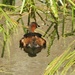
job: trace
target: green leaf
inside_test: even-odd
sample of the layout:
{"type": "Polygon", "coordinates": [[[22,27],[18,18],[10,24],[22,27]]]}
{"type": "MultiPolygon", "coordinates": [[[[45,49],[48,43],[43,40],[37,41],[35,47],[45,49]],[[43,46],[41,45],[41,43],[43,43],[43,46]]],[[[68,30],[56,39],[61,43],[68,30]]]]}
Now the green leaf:
{"type": "Polygon", "coordinates": [[[3,32],[4,28],[3,29],[3,25],[0,25],[0,32],[3,32]]]}

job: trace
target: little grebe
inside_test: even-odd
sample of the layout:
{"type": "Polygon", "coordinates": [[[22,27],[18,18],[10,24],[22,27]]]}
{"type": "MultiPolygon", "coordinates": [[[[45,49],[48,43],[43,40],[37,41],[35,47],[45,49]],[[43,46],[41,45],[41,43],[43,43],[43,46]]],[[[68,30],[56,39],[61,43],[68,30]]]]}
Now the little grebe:
{"type": "Polygon", "coordinates": [[[34,32],[34,31],[37,27],[38,26],[36,22],[32,22],[30,25],[29,29],[29,33],[25,34],[23,37],[20,41],[20,48],[23,48],[25,52],[27,52],[29,56],[36,56],[36,54],[40,52],[43,48],[46,48],[46,40],[41,37],[43,36],[39,33],[34,32]]]}

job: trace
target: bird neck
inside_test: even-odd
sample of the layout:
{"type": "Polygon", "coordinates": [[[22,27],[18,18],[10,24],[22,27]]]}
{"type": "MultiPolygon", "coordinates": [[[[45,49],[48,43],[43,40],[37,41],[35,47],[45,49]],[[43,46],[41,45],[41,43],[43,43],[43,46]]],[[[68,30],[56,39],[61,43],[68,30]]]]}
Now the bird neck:
{"type": "Polygon", "coordinates": [[[32,25],[29,30],[30,32],[34,32],[37,27],[36,25],[32,25]]]}

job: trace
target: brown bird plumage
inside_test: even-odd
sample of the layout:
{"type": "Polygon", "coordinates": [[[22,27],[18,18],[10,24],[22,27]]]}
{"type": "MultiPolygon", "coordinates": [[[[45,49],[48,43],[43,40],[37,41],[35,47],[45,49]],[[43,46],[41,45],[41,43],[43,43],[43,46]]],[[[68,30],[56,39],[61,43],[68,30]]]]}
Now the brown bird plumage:
{"type": "Polygon", "coordinates": [[[33,22],[32,22],[30,26],[30,30],[29,33],[25,34],[23,37],[20,41],[20,48],[23,48],[25,52],[27,52],[29,56],[36,56],[36,54],[40,52],[43,48],[46,48],[46,40],[41,37],[42,35],[39,33],[35,33],[34,31],[37,27],[37,23],[33,22]]]}

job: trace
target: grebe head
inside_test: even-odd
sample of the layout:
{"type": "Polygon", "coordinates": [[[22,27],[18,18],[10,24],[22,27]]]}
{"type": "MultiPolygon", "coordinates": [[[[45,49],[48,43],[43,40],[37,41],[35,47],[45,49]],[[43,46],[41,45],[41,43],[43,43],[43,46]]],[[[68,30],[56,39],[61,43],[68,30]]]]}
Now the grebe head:
{"type": "Polygon", "coordinates": [[[37,27],[41,27],[35,22],[32,22],[29,27],[29,32],[34,32],[34,31],[37,27]]]}

